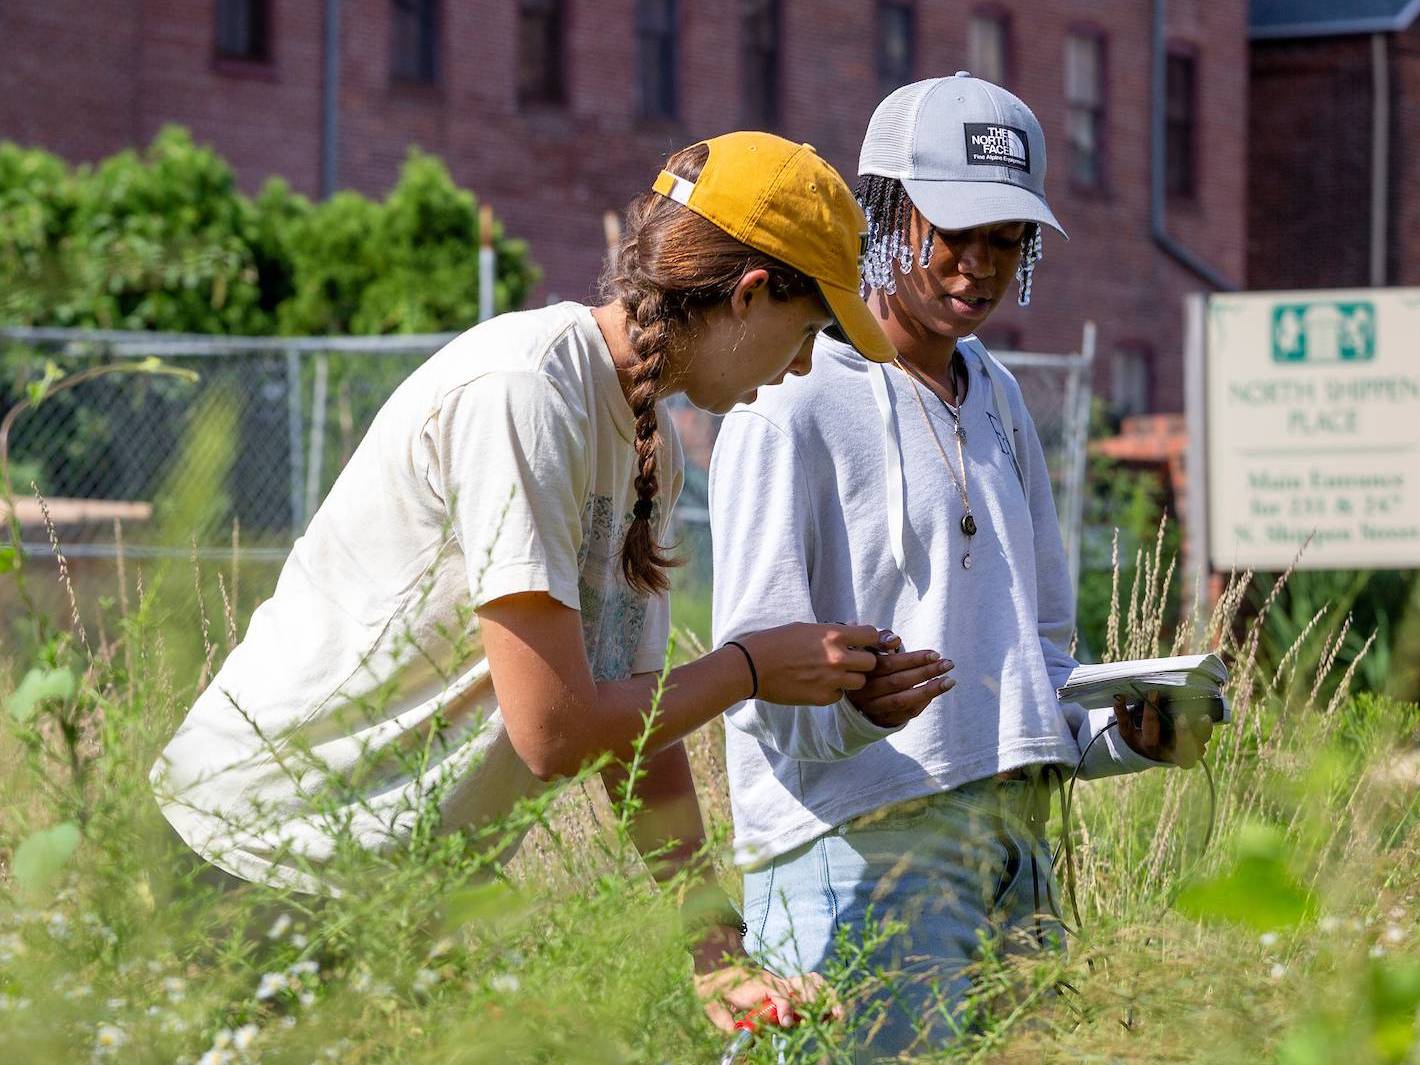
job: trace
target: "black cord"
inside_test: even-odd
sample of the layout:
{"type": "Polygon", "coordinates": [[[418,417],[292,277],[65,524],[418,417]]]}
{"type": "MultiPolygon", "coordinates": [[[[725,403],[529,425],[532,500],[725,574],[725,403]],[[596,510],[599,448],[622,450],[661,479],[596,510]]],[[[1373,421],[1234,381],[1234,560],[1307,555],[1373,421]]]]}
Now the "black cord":
{"type": "MultiPolygon", "coordinates": [[[[1066,923],[1051,892],[1047,891],[1047,901],[1051,904],[1052,913],[1067,932],[1078,937],[1084,928],[1078,906],[1076,892],[1076,874],[1070,822],[1075,784],[1091,749],[1108,731],[1118,727],[1118,720],[1111,720],[1090,740],[1076,764],[1066,788],[1063,782],[1063,773],[1056,764],[1046,768],[1054,771],[1057,791],[1061,803],[1062,819],[1061,839],[1052,856],[1052,871],[1059,866],[1062,851],[1066,859],[1064,873],[1067,891],[1076,925],[1074,930],[1066,923]]],[[[1204,841],[1194,867],[1207,851],[1214,833],[1216,814],[1216,788],[1211,769],[1206,760],[1200,758],[1199,763],[1203,768],[1208,786],[1209,802],[1207,828],[1204,841]]]]}

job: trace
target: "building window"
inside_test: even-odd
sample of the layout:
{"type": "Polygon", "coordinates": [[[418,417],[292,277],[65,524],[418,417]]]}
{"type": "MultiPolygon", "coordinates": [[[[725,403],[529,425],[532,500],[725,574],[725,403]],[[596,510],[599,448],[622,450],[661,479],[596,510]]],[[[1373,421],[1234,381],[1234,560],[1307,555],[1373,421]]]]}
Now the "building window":
{"type": "Polygon", "coordinates": [[[975,76],[999,85],[1005,85],[1008,77],[1009,21],[1006,15],[991,12],[979,12],[970,18],[968,43],[969,69],[975,76]]]}
{"type": "Polygon", "coordinates": [[[217,0],[215,41],[217,57],[262,62],[269,59],[268,17],[267,0],[217,0]]]}
{"type": "Polygon", "coordinates": [[[1152,359],[1149,351],[1141,346],[1126,345],[1116,349],[1111,367],[1110,396],[1112,413],[1119,418],[1147,413],[1151,407],[1151,373],[1152,359]]]}
{"type": "Polygon", "coordinates": [[[915,10],[913,0],[877,0],[878,42],[878,74],[880,91],[884,95],[913,80],[915,65],[915,10]]]}
{"type": "Polygon", "coordinates": [[[773,128],[781,122],[780,89],[781,40],[782,36],[782,3],[778,0],[743,0],[742,39],[742,60],[743,111],[748,125],[759,128],[773,128]]]}
{"type": "Polygon", "coordinates": [[[1165,153],[1165,173],[1166,191],[1171,196],[1190,199],[1196,196],[1196,131],[1197,125],[1196,102],[1196,60],[1191,54],[1170,53],[1166,61],[1165,153]]]}
{"type": "Polygon", "coordinates": [[[677,42],[676,37],[676,0],[637,0],[636,22],[639,70],[639,107],[642,118],[674,120],[678,113],[676,67],[677,42]]]}
{"type": "Polygon", "coordinates": [[[1072,184],[1081,189],[1098,189],[1104,186],[1104,133],[1105,129],[1104,40],[1099,35],[1075,32],[1067,37],[1065,47],[1065,91],[1067,110],[1067,167],[1072,184]]]}
{"type": "Polygon", "coordinates": [[[521,0],[519,20],[519,101],[525,103],[559,104],[565,101],[563,36],[564,6],[562,0],[521,0]]]}
{"type": "Polygon", "coordinates": [[[437,0],[392,0],[392,76],[395,81],[419,84],[432,84],[437,79],[437,0]]]}

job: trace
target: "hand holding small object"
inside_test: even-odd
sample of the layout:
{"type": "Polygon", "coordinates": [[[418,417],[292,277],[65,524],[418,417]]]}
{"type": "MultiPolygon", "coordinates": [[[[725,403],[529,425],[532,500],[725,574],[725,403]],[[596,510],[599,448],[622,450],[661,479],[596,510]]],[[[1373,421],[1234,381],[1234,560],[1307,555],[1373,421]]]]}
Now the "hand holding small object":
{"type": "Polygon", "coordinates": [[[902,651],[902,639],[894,633],[884,630],[879,635],[878,642],[869,648],[877,657],[876,666],[867,674],[864,686],[847,694],[850,701],[871,723],[883,728],[900,727],[921,714],[932,701],[955,686],[955,681],[946,675],[954,666],[953,662],[945,659],[935,650],[902,651]]]}
{"type": "Polygon", "coordinates": [[[875,626],[835,624],[795,623],[741,635],[733,642],[739,646],[723,648],[721,653],[744,659],[735,664],[745,675],[745,697],[787,706],[828,705],[839,700],[843,692],[861,689],[866,682],[865,676],[874,670],[879,660],[865,647],[874,645],[881,635],[875,626]]]}
{"type": "Polygon", "coordinates": [[[1191,768],[1203,757],[1212,734],[1213,722],[1204,709],[1193,713],[1186,704],[1176,703],[1156,690],[1151,690],[1142,701],[1129,705],[1122,693],[1114,697],[1114,711],[1120,734],[1133,750],[1147,758],[1174,763],[1183,768],[1191,768]]]}

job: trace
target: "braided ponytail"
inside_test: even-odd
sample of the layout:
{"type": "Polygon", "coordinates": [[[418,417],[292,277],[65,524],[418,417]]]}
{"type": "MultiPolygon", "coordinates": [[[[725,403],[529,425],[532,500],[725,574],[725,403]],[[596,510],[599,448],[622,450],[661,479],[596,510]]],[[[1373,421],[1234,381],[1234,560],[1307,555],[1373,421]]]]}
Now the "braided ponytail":
{"type": "MultiPolygon", "coordinates": [[[[642,595],[659,594],[670,586],[664,570],[679,563],[660,545],[654,531],[655,501],[659,491],[657,460],[662,441],[655,403],[666,387],[665,377],[670,356],[696,328],[696,316],[726,302],[745,273],[759,268],[769,271],[768,295],[779,301],[818,291],[815,283],[805,275],[729,236],[716,225],[657,192],[646,192],[630,205],[621,239],[601,280],[604,298],[622,304],[634,360],[629,372],[631,384],[628,398],[635,421],[634,444],[637,454],[636,501],[620,555],[622,572],[631,588],[642,595]]],[[[671,155],[666,170],[691,182],[698,178],[710,151],[702,142],[671,155]]]]}
{"type": "Polygon", "coordinates": [[[668,587],[664,569],[680,563],[665,553],[653,534],[654,501],[658,493],[657,460],[661,444],[656,403],[675,328],[682,323],[666,294],[646,285],[628,291],[621,300],[627,311],[629,337],[636,359],[630,373],[632,385],[629,400],[635,421],[634,440],[639,467],[635,482],[637,499],[622,548],[622,571],[631,587],[642,594],[660,593],[668,587]]]}

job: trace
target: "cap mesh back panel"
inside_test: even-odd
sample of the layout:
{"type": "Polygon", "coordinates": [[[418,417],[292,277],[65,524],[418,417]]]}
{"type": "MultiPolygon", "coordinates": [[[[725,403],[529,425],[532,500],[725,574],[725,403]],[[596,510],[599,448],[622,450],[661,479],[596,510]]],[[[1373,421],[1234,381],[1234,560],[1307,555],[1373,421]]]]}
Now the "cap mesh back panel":
{"type": "Polygon", "coordinates": [[[938,83],[936,78],[910,84],[896,90],[879,105],[871,119],[860,154],[859,173],[901,178],[912,173],[913,134],[922,98],[938,83]]]}

